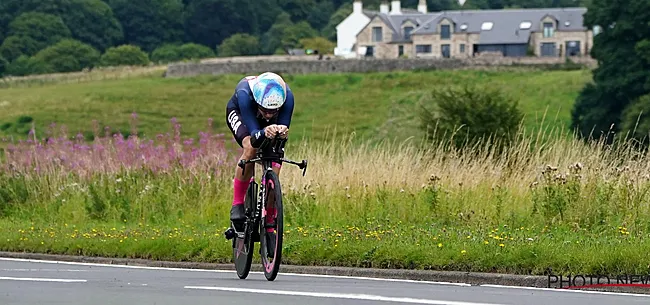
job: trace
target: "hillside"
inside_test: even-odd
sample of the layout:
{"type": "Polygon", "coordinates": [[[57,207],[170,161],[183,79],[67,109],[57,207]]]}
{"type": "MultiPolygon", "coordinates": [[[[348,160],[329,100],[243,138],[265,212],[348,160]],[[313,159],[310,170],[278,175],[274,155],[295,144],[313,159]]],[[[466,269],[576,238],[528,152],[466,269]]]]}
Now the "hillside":
{"type": "MultiPolygon", "coordinates": [[[[520,107],[527,114],[526,127],[532,130],[547,110],[547,122],[557,120],[557,124],[567,127],[570,121],[570,109],[580,89],[591,78],[588,71],[531,71],[527,72],[463,71],[434,71],[430,72],[415,72],[327,75],[286,76],[296,96],[296,107],[291,129],[294,137],[306,136],[322,140],[333,128],[346,132],[355,131],[361,136],[389,135],[392,139],[418,135],[415,104],[422,93],[437,86],[450,86],[473,83],[497,86],[520,100],[520,107]]],[[[0,105],[3,115],[0,119],[0,137],[24,139],[32,123],[36,126],[37,135],[42,136],[50,124],[65,125],[72,136],[79,132],[92,140],[93,120],[97,120],[101,128],[109,125],[113,131],[120,129],[125,135],[130,132],[129,122],[134,111],[138,116],[138,131],[140,136],[151,137],[171,130],[170,120],[175,117],[182,125],[182,135],[196,137],[200,131],[205,129],[209,118],[213,118],[215,131],[228,133],[224,122],[225,106],[240,75],[206,76],[178,79],[165,79],[159,76],[135,76],[131,78],[58,84],[49,84],[33,87],[0,89],[0,105]]]]}

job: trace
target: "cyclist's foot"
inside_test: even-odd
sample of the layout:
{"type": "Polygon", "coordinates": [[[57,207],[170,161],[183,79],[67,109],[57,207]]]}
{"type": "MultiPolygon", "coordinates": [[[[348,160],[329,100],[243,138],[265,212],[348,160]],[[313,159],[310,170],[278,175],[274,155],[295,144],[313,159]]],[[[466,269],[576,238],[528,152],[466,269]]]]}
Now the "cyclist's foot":
{"type": "Polygon", "coordinates": [[[244,220],[245,218],[244,209],[244,205],[242,204],[236,204],[238,205],[234,205],[231,207],[230,216],[230,220],[234,222],[239,222],[244,220]]]}
{"type": "Polygon", "coordinates": [[[275,249],[276,245],[276,236],[275,232],[268,232],[266,233],[267,251],[267,255],[269,258],[273,258],[274,256],[275,249]]]}

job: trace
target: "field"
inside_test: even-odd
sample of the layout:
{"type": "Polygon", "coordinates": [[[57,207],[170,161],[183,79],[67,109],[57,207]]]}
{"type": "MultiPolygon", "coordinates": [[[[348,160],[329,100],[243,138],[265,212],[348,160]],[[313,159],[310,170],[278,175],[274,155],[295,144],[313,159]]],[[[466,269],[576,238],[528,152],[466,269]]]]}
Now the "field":
{"type": "MultiPolygon", "coordinates": [[[[289,158],[311,160],[305,178],[295,166],[281,169],[286,211],[285,261],[291,264],[431,269],[542,274],[549,267],[555,272],[614,273],[647,273],[649,249],[648,158],[627,147],[605,148],[596,144],[585,144],[567,137],[570,107],[581,86],[589,79],[588,71],[540,72],[439,71],[360,75],[288,76],[299,99],[292,132],[295,141],[287,152],[289,158]],[[475,146],[456,152],[445,143],[421,143],[411,111],[420,89],[472,82],[498,86],[518,97],[527,115],[526,130],[502,156],[475,146]],[[551,125],[547,133],[536,133],[545,110],[551,125]],[[398,117],[388,114],[397,109],[398,117]]],[[[140,137],[102,137],[101,126],[93,142],[61,138],[46,145],[33,140],[7,146],[0,174],[0,250],[219,262],[230,262],[230,243],[223,238],[232,196],[231,180],[238,151],[227,148],[231,143],[222,120],[223,107],[238,76],[167,79],[140,76],[126,79],[9,88],[0,90],[1,99],[6,101],[0,121],[15,123],[21,115],[32,117],[37,127],[36,140],[42,139],[51,120],[67,126],[70,137],[80,131],[90,137],[93,119],[117,129],[136,132],[140,137]],[[137,125],[129,125],[132,112],[137,113],[137,125]],[[205,127],[210,117],[215,119],[212,130],[205,127]],[[171,125],[171,117],[177,117],[179,124],[171,125]]],[[[4,134],[25,140],[24,130],[9,128],[4,134]]]]}
{"type": "MultiPolygon", "coordinates": [[[[590,78],[588,70],[574,71],[540,71],[536,72],[516,71],[505,72],[487,71],[453,71],[385,73],[369,74],[288,76],[288,81],[297,98],[297,104],[292,123],[292,135],[296,138],[324,139],[330,131],[336,130],[344,135],[354,131],[361,137],[389,138],[396,139],[420,135],[415,118],[416,110],[415,105],[422,93],[435,86],[463,85],[467,83],[501,87],[508,94],[520,100],[521,107],[527,115],[525,124],[531,131],[540,124],[541,117],[547,112],[547,121],[553,121],[561,126],[568,126],[571,106],[580,89],[590,78]]],[[[170,119],[174,117],[182,124],[182,136],[197,137],[200,130],[211,117],[217,132],[226,133],[225,118],[225,105],[232,94],[234,85],[242,75],[214,76],[180,79],[160,78],[160,71],[150,75],[137,75],[126,78],[111,78],[101,81],[72,82],[32,86],[18,85],[0,91],[0,137],[25,137],[34,121],[37,135],[41,135],[51,123],[64,124],[73,136],[80,132],[90,141],[93,134],[93,120],[97,120],[102,135],[104,125],[126,134],[131,132],[129,124],[132,112],[137,113],[139,120],[139,137],[151,138],[170,127],[170,119]]]]}

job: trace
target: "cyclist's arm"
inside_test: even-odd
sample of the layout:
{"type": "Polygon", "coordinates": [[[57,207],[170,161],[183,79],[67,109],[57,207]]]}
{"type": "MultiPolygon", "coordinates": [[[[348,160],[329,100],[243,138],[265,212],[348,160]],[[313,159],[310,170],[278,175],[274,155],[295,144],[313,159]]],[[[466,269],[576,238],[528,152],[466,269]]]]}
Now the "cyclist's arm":
{"type": "Polygon", "coordinates": [[[263,129],[261,129],[256,119],[256,115],[253,109],[257,108],[247,92],[243,90],[239,90],[237,93],[237,97],[239,105],[242,118],[241,119],[250,132],[251,139],[250,140],[252,147],[259,148],[263,142],[266,138],[263,129]]]}
{"type": "Polygon", "coordinates": [[[288,127],[286,128],[289,128],[291,121],[292,115],[294,108],[294,96],[291,90],[290,90],[287,85],[287,97],[285,102],[278,115],[278,125],[283,125],[288,127]]]}

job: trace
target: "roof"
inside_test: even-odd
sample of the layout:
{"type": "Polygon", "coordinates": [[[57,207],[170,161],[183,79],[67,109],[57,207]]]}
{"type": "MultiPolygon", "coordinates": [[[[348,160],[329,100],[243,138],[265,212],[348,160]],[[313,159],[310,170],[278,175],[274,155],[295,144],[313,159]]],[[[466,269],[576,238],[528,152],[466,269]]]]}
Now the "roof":
{"type": "Polygon", "coordinates": [[[531,33],[540,31],[542,21],[546,16],[550,16],[558,20],[557,31],[584,31],[586,28],[583,23],[583,15],[587,12],[587,8],[553,8],[551,9],[522,9],[486,10],[447,11],[428,21],[423,25],[413,31],[413,35],[420,35],[437,33],[438,26],[436,26],[441,19],[446,17],[452,20],[455,24],[454,33],[460,33],[464,32],[473,33],[480,33],[479,44],[527,43],[531,33]],[[492,29],[484,31],[480,30],[483,22],[492,22],[492,29]],[[519,28],[522,22],[530,22],[530,27],[523,29],[519,28]],[[467,29],[463,30],[460,28],[463,24],[467,25],[467,29]]]}
{"type": "Polygon", "coordinates": [[[379,17],[387,24],[393,33],[391,43],[405,41],[401,27],[402,22],[408,19],[413,19],[418,23],[411,35],[437,34],[437,24],[444,18],[450,19],[455,25],[452,32],[457,33],[465,32],[474,33],[480,33],[479,44],[494,44],[527,43],[531,33],[539,31],[541,22],[546,16],[550,16],[558,20],[557,31],[583,31],[587,28],[583,24],[583,16],[587,8],[553,8],[549,9],[515,9],[493,10],[467,10],[435,12],[425,14],[418,12],[395,15],[373,12],[370,18],[379,17]],[[484,22],[493,22],[492,30],[481,31],[481,27],[484,22]],[[529,29],[520,29],[520,23],[529,21],[531,25],[529,29]],[[460,29],[463,24],[468,27],[464,30],[460,29]]]}

